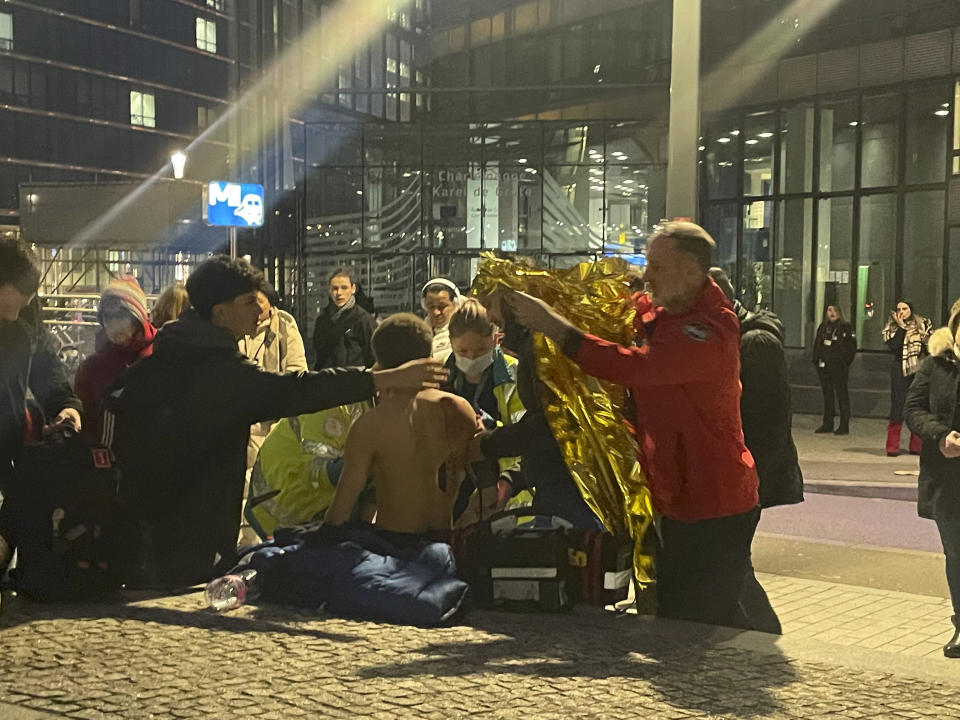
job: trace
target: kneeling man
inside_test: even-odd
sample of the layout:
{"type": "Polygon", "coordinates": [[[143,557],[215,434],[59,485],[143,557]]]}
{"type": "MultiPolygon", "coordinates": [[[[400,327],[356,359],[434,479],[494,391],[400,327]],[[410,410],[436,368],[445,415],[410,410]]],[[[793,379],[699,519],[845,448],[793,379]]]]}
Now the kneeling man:
{"type": "MultiPolygon", "coordinates": [[[[468,402],[458,396],[435,389],[419,390],[382,390],[377,407],[359,418],[350,429],[344,452],[344,467],[325,521],[327,525],[340,525],[349,520],[356,502],[370,477],[374,480],[377,502],[376,527],[392,532],[432,535],[449,531],[452,523],[452,509],[464,471],[469,443],[478,428],[476,414],[468,402]]],[[[424,321],[411,314],[403,313],[391,316],[378,327],[371,340],[378,370],[394,368],[414,359],[431,357],[432,333],[424,321]]]]}

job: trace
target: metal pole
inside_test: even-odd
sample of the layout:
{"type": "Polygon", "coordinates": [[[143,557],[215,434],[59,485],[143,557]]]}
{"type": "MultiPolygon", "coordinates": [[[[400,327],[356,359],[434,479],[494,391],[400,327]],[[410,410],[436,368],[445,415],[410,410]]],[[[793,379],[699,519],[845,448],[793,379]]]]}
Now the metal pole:
{"type": "Polygon", "coordinates": [[[229,227],[229,253],[231,258],[233,259],[237,258],[237,227],[229,227]]]}
{"type": "Polygon", "coordinates": [[[673,0],[673,11],[670,100],[667,178],[666,214],[668,218],[679,217],[697,218],[697,191],[699,128],[699,100],[700,80],[699,75],[701,32],[701,0],[673,0]]]}

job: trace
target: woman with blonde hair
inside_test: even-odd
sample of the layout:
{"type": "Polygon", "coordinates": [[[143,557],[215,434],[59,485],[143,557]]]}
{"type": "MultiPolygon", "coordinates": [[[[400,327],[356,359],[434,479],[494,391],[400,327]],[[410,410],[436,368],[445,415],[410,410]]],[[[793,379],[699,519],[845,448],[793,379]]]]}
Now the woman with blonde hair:
{"type": "Polygon", "coordinates": [[[157,299],[150,314],[151,323],[158,330],[167,322],[177,319],[182,311],[190,306],[189,296],[184,286],[176,284],[165,289],[157,299]]]}
{"type": "MultiPolygon", "coordinates": [[[[475,298],[462,299],[447,325],[452,352],[445,364],[449,374],[446,390],[470,402],[485,430],[517,423],[525,412],[516,386],[516,372],[517,360],[504,354],[497,343],[497,328],[489,318],[485,307],[475,298]]],[[[473,488],[471,483],[465,482],[459,498],[454,507],[455,519],[465,512],[473,488]]],[[[519,458],[502,458],[499,465],[501,479],[511,482],[519,458]]],[[[502,486],[499,500],[501,504],[510,497],[510,488],[502,486]]]]}

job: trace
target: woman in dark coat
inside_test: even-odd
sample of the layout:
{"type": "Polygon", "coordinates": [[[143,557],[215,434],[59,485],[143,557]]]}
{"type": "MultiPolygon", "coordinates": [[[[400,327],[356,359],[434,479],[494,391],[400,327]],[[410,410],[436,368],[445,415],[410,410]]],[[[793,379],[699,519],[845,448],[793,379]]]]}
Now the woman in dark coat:
{"type": "Polygon", "coordinates": [[[960,435],[957,422],[958,388],[960,371],[960,310],[951,316],[948,327],[937,331],[930,340],[930,356],[922,362],[906,394],[905,417],[909,429],[923,440],[918,485],[918,515],[936,520],[946,558],[946,572],[953,608],[954,636],[944,647],[944,655],[953,658],[960,657],[960,435]]]}
{"type": "Polygon", "coordinates": [[[816,367],[824,398],[823,420],[821,426],[815,430],[816,434],[833,432],[837,435],[849,435],[850,403],[848,389],[849,368],[857,350],[855,333],[850,323],[845,321],[841,308],[836,305],[828,305],[824,313],[823,321],[818,328],[813,349],[813,360],[816,367]],[[840,419],[838,427],[834,431],[834,418],[835,398],[839,409],[840,419]]]}

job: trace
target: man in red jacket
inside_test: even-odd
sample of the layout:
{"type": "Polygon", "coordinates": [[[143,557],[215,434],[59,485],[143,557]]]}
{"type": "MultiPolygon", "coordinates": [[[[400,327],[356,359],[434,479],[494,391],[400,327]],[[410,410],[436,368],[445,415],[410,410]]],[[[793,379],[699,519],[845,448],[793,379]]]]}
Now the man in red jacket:
{"type": "Polygon", "coordinates": [[[518,322],[553,339],[587,374],[631,388],[636,405],[638,439],[659,520],[661,547],[657,557],[658,613],[663,616],[721,625],[746,625],[737,599],[750,566],[750,547],[759,517],[757,475],[752,457],[745,446],[740,417],[739,322],[724,294],[707,275],[715,245],[708,233],[692,222],[666,222],[648,244],[645,279],[653,301],[638,304],[637,347],[627,347],[608,342],[575,327],[540,300],[515,291],[506,296],[518,322]]]}

